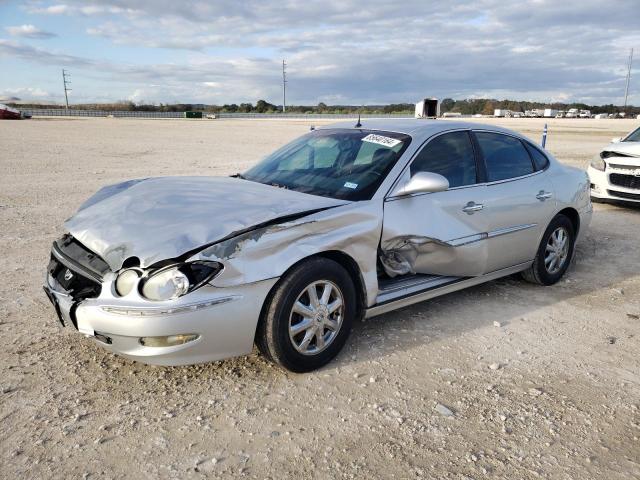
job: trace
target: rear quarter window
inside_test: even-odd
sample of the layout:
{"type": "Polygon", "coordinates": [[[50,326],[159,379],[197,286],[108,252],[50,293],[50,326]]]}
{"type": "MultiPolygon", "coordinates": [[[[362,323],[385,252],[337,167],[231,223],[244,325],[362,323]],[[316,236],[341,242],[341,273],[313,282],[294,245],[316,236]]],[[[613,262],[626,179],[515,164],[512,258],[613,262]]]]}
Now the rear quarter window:
{"type": "Polygon", "coordinates": [[[530,154],[535,166],[536,171],[544,170],[548,167],[549,163],[548,157],[540,150],[532,144],[525,142],[525,145],[530,154]]]}

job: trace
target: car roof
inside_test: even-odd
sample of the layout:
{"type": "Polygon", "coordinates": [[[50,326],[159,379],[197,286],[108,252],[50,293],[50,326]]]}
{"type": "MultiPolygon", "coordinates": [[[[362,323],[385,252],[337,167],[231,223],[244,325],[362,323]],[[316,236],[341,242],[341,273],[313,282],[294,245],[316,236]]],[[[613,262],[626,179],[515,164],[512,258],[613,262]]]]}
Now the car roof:
{"type": "MultiPolygon", "coordinates": [[[[486,124],[456,121],[428,119],[392,118],[364,118],[360,120],[361,126],[356,128],[363,129],[379,130],[406,134],[415,137],[426,138],[438,133],[450,130],[463,129],[487,130],[506,133],[522,137],[518,133],[505,128],[486,124]]],[[[355,125],[357,121],[355,118],[348,121],[343,121],[321,127],[323,129],[335,128],[356,129],[355,125]]]]}

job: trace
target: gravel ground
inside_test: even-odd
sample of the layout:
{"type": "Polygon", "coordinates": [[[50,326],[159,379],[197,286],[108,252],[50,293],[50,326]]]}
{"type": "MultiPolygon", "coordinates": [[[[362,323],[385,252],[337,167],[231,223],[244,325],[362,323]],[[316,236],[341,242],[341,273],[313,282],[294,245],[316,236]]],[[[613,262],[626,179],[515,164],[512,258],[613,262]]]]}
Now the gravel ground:
{"type": "MultiPolygon", "coordinates": [[[[168,368],[152,367],[115,357],[75,332],[58,329],[52,309],[40,288],[52,240],[60,234],[62,223],[86,197],[103,185],[130,178],[163,175],[226,175],[243,169],[278,146],[309,129],[309,121],[221,120],[38,119],[0,123],[0,275],[0,478],[175,478],[230,477],[263,478],[608,479],[640,478],[640,209],[598,204],[588,236],[578,248],[576,262],[561,283],[544,289],[509,277],[398,311],[356,325],[344,352],[330,365],[314,374],[294,375],[277,369],[256,354],[213,364],[168,368]]],[[[563,162],[583,167],[605,142],[636,127],[638,121],[550,120],[548,148],[563,162]]],[[[505,119],[496,121],[539,140],[543,120],[505,119]]]]}

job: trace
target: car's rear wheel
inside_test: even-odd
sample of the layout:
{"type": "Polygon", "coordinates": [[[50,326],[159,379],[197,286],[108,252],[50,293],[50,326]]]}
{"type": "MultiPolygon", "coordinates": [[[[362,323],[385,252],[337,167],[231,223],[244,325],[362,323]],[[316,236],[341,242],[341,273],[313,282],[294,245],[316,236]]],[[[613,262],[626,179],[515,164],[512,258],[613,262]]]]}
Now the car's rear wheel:
{"type": "Polygon", "coordinates": [[[564,215],[560,214],[552,219],[543,236],[535,258],[531,266],[521,273],[525,280],[542,285],[550,285],[554,284],[562,278],[569,266],[573,254],[575,242],[575,230],[572,222],[564,215]]]}
{"type": "Polygon", "coordinates": [[[295,372],[307,372],[321,367],[333,359],[343,347],[349,335],[357,310],[355,288],[347,271],[335,261],[317,256],[296,266],[283,277],[268,300],[256,333],[256,344],[263,354],[288,370],[295,372]]]}

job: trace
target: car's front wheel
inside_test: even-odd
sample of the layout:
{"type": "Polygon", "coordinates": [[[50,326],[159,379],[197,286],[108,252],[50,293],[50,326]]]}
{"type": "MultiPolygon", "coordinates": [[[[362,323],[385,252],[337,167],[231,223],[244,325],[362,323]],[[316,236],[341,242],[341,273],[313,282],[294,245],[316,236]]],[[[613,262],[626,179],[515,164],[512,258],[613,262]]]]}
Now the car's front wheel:
{"type": "Polygon", "coordinates": [[[349,335],[357,310],[355,288],[347,271],[339,263],[326,258],[316,257],[296,266],[283,277],[268,300],[256,333],[256,344],[263,354],[288,370],[295,372],[307,372],[321,367],[333,359],[343,347],[349,335]]]}
{"type": "Polygon", "coordinates": [[[543,236],[535,258],[531,266],[521,273],[525,280],[542,285],[551,285],[556,283],[564,274],[568,268],[573,254],[575,242],[575,230],[573,224],[569,218],[562,214],[558,214],[552,219],[543,236]]]}

